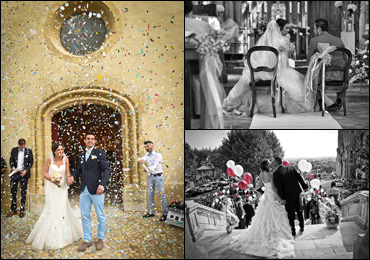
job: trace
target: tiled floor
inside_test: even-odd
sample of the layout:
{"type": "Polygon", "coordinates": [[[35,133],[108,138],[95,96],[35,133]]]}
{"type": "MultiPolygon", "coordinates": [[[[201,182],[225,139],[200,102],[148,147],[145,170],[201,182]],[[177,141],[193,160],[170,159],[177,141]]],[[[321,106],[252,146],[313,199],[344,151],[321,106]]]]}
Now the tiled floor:
{"type": "MultiPolygon", "coordinates": [[[[353,103],[347,103],[347,116],[343,116],[343,107],[341,110],[334,112],[330,112],[331,116],[341,125],[343,129],[369,129],[369,102],[357,103],[353,103]]],[[[225,129],[249,129],[252,121],[252,118],[248,116],[238,116],[231,113],[224,116],[225,125],[225,129]]]]}

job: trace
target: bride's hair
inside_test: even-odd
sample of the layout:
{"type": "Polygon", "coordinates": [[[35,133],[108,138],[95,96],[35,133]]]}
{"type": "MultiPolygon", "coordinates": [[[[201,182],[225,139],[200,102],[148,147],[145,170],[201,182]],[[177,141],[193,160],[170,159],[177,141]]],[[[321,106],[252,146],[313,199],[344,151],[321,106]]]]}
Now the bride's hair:
{"type": "Polygon", "coordinates": [[[260,167],[262,170],[268,172],[269,170],[268,165],[269,167],[269,160],[266,159],[262,161],[260,167]]]}
{"type": "Polygon", "coordinates": [[[54,142],[52,145],[52,152],[55,158],[55,154],[54,154],[56,150],[57,150],[59,146],[62,146],[64,148],[63,144],[59,142],[54,142]]]}
{"type": "Polygon", "coordinates": [[[280,30],[284,30],[283,29],[286,24],[288,24],[290,23],[286,20],[282,19],[277,19],[276,21],[280,28],[280,30]]]}

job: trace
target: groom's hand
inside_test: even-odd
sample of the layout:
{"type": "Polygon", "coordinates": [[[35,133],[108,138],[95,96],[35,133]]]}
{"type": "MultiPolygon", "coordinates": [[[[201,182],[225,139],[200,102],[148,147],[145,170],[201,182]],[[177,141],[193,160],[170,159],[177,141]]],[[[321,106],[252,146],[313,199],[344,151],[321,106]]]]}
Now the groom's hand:
{"type": "Polygon", "coordinates": [[[96,193],[98,194],[96,195],[100,195],[103,194],[104,190],[104,187],[100,185],[99,185],[96,193]]]}
{"type": "Polygon", "coordinates": [[[68,180],[68,184],[70,185],[74,183],[74,177],[72,176],[70,176],[68,180]]]}

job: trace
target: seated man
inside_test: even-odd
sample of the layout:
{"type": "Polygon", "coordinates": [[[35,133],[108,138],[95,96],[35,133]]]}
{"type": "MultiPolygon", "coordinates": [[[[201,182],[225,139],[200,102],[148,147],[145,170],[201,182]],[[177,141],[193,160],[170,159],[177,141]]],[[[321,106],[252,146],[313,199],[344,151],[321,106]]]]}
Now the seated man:
{"type": "MultiPolygon", "coordinates": [[[[320,18],[315,21],[314,28],[315,38],[311,39],[308,49],[307,60],[307,64],[309,64],[311,57],[317,52],[319,52],[318,43],[328,43],[332,46],[341,47],[345,47],[343,41],[339,38],[332,35],[328,33],[328,21],[320,18]]],[[[334,81],[343,80],[345,74],[341,71],[327,71],[325,75],[327,81],[334,81]]],[[[337,53],[333,53],[332,57],[331,66],[336,67],[345,68],[346,64],[344,60],[343,56],[337,53]]],[[[343,93],[343,91],[337,93],[337,98],[336,102],[327,108],[328,111],[336,111],[342,107],[341,100],[343,93]]],[[[321,102],[319,99],[319,105],[321,102]]]]}

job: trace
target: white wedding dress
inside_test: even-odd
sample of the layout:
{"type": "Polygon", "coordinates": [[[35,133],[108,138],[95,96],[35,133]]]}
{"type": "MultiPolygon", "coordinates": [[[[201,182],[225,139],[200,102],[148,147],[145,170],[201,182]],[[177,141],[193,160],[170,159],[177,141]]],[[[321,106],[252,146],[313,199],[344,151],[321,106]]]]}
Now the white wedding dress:
{"type": "Polygon", "coordinates": [[[265,192],[262,197],[252,220],[252,224],[243,234],[232,237],[229,246],[230,249],[239,253],[263,257],[274,258],[280,258],[295,257],[294,250],[294,243],[288,219],[288,216],[284,206],[279,203],[278,198],[278,194],[273,190],[271,182],[269,183],[265,183],[265,192]]]}
{"type": "MultiPolygon", "coordinates": [[[[287,47],[279,52],[277,71],[277,86],[281,86],[283,93],[283,100],[280,99],[280,88],[276,88],[276,109],[277,113],[282,113],[281,101],[285,110],[284,112],[293,114],[300,113],[313,112],[316,98],[316,93],[306,88],[304,82],[305,76],[289,66],[288,61],[288,51],[287,46],[289,46],[290,41],[288,37],[281,34],[278,24],[274,20],[269,23],[265,32],[258,41],[255,46],[270,46],[278,49],[282,46],[287,47]]],[[[224,109],[229,110],[232,108],[244,113],[249,114],[252,106],[252,91],[250,87],[250,70],[245,59],[244,70],[239,80],[226,97],[223,104],[224,109]]],[[[274,53],[263,51],[251,54],[250,60],[253,67],[264,66],[271,68],[276,65],[276,57],[274,53]]],[[[258,92],[256,96],[256,105],[254,109],[254,113],[272,113],[272,104],[271,93],[258,92]]],[[[255,80],[272,80],[273,74],[269,72],[259,72],[255,73],[255,80]]]]}
{"type": "Polygon", "coordinates": [[[75,216],[68,199],[67,180],[66,176],[65,155],[63,159],[63,164],[59,167],[54,164],[53,157],[51,155],[52,161],[49,168],[48,174],[54,173],[59,171],[62,175],[62,179],[59,188],[53,183],[45,179],[45,183],[44,187],[45,191],[45,205],[40,217],[28,237],[26,243],[31,244],[31,248],[36,250],[51,249],[60,249],[84,237],[83,236],[82,222],[75,216]]]}

